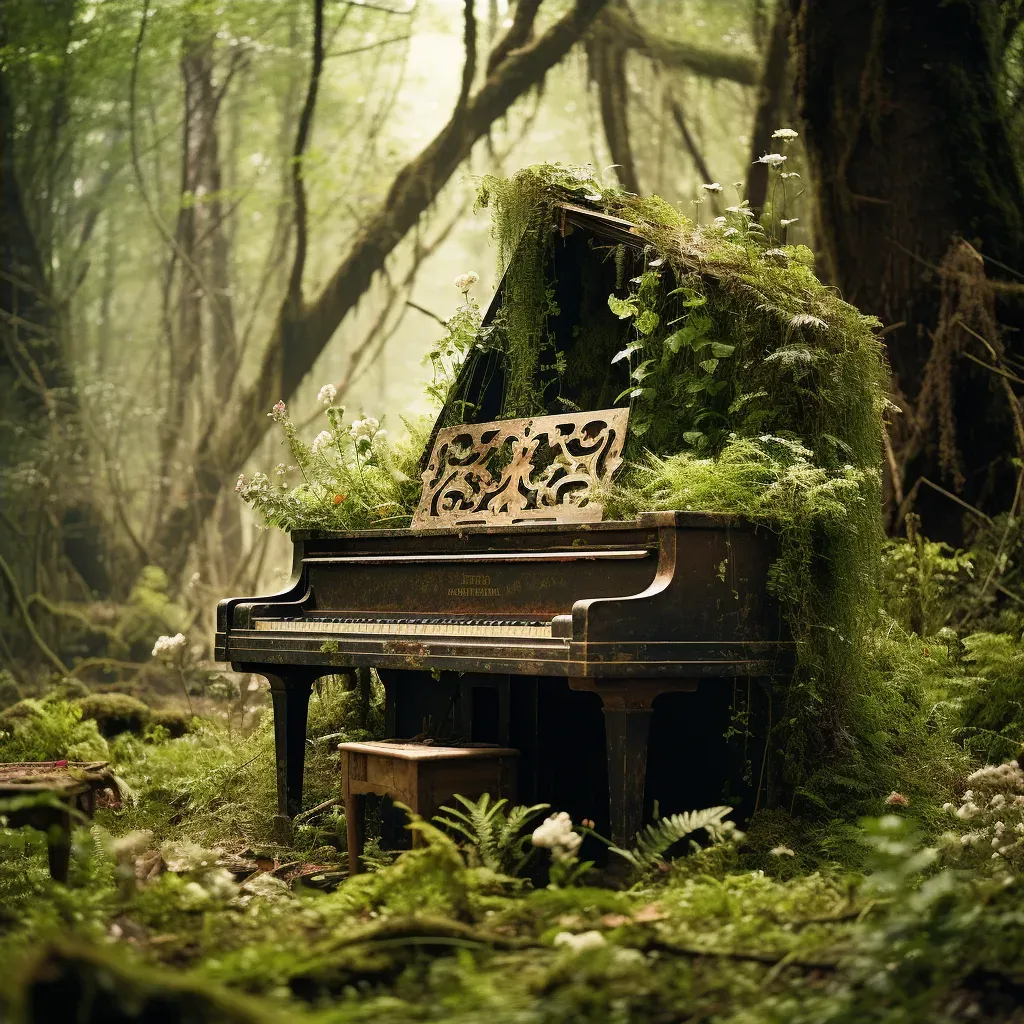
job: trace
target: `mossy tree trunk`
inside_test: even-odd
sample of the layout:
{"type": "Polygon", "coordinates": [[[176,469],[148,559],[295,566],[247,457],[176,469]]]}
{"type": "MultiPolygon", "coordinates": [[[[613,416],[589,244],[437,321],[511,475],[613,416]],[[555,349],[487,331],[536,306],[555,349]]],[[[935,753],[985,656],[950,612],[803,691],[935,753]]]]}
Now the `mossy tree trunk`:
{"type": "MultiPolygon", "coordinates": [[[[892,426],[897,482],[909,494],[923,477],[994,513],[1009,506],[1015,477],[1007,462],[1017,449],[1005,394],[996,375],[961,357],[943,387],[955,428],[961,474],[950,472],[935,431],[915,430],[915,411],[937,399],[922,394],[933,335],[939,326],[940,296],[938,267],[960,237],[983,253],[989,277],[999,277],[1002,265],[1024,272],[1024,189],[1008,136],[999,84],[1005,29],[998,4],[988,0],[791,0],[797,93],[816,197],[822,273],[840,288],[847,300],[883,320],[897,401],[906,411],[892,426]]],[[[932,487],[917,487],[916,507],[930,536],[960,540],[964,509],[932,487]]],[[[1005,307],[996,311],[1004,327],[1022,327],[1020,311],[1005,307]]],[[[988,361],[982,341],[958,343],[988,361]]],[[[1024,345],[1006,330],[1002,339],[1011,351],[1024,345]]]]}

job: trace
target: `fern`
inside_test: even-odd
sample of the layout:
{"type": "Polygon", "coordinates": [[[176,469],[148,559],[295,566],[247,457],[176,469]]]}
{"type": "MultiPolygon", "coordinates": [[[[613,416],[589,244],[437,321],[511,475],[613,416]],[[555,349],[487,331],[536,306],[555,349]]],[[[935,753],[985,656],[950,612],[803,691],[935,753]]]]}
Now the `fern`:
{"type": "Polygon", "coordinates": [[[703,828],[713,842],[722,842],[731,836],[737,835],[734,823],[723,820],[734,810],[727,806],[717,806],[701,810],[688,812],[658,819],[638,835],[636,848],[628,851],[614,846],[610,847],[610,851],[622,857],[639,873],[646,873],[655,869],[664,863],[664,854],[678,841],[703,828]]]}
{"type": "Polygon", "coordinates": [[[475,802],[457,793],[454,797],[465,809],[443,805],[439,810],[450,817],[436,815],[433,820],[462,835],[469,843],[474,856],[481,865],[493,871],[505,874],[515,874],[521,869],[529,854],[523,850],[523,840],[520,834],[525,825],[540,813],[550,807],[547,803],[530,806],[518,805],[505,812],[506,799],[500,799],[491,804],[491,796],[485,793],[475,802]]]}

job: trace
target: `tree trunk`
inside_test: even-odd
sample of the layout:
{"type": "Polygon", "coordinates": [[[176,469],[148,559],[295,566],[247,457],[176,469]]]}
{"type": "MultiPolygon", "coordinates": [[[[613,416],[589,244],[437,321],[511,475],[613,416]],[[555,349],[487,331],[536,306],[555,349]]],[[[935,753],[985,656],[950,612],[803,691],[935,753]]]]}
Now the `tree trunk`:
{"type": "Polygon", "coordinates": [[[579,0],[575,6],[533,42],[514,50],[490,71],[484,84],[454,112],[451,119],[427,147],[398,173],[379,209],[368,218],[349,252],[315,298],[307,303],[292,292],[283,302],[254,381],[233,407],[219,413],[206,424],[194,457],[194,477],[173,497],[154,535],[153,547],[158,560],[173,577],[182,572],[192,543],[202,525],[212,513],[222,487],[256,449],[268,428],[267,411],[278,398],[289,398],[310,369],[346,315],[354,306],[400,241],[435,200],[445,184],[469,154],[473,146],[519,97],[538,85],[589,28],[605,0],[579,0]]]}
{"type": "MultiPolygon", "coordinates": [[[[964,501],[996,513],[1007,508],[1014,482],[1007,458],[1015,449],[1008,408],[997,376],[965,360],[957,361],[943,379],[930,375],[941,394],[923,393],[933,334],[939,329],[940,283],[936,271],[959,237],[968,240],[987,258],[1024,270],[1024,190],[1007,135],[998,83],[999,10],[988,0],[791,0],[796,63],[796,89],[816,196],[825,275],[841,288],[846,299],[884,322],[896,401],[907,410],[892,427],[895,449],[907,491],[922,477],[959,492],[964,501]],[[943,405],[956,430],[959,465],[952,465],[934,430],[915,422],[915,410],[943,405]]],[[[955,542],[962,539],[963,508],[930,486],[916,491],[926,534],[955,542]]],[[[979,356],[989,360],[981,342],[970,341],[979,356]]]]}

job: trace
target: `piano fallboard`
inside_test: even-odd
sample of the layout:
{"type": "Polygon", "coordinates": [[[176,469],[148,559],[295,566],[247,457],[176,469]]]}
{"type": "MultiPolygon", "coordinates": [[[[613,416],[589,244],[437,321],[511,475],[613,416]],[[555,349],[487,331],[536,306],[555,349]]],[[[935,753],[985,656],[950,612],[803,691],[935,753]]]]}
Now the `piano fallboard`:
{"type": "Polygon", "coordinates": [[[428,669],[577,678],[698,678],[772,674],[791,647],[764,583],[774,550],[770,533],[729,517],[687,513],[649,513],[632,522],[319,534],[295,534],[294,575],[289,587],[276,596],[224,600],[218,610],[217,658],[253,670],[278,665],[428,669]]]}

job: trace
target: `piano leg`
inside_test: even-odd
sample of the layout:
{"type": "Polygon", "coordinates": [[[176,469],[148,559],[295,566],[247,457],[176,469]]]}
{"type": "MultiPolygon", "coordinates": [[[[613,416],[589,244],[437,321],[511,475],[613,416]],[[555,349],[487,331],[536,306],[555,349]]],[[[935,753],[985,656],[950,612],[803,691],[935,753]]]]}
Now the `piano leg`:
{"type": "Polygon", "coordinates": [[[605,721],[606,752],[608,769],[610,826],[612,843],[622,848],[631,848],[642,824],[646,777],[648,744],[653,701],[662,693],[676,691],[693,691],[697,685],[695,680],[634,680],[619,684],[583,677],[571,678],[568,683],[571,689],[595,692],[601,697],[605,721]]]}
{"type": "Polygon", "coordinates": [[[610,829],[612,842],[617,846],[628,849],[633,845],[642,823],[646,775],[648,742],[652,709],[648,702],[632,701],[620,694],[602,694],[605,727],[609,790],[610,829]]]}
{"type": "Polygon", "coordinates": [[[307,675],[282,677],[267,675],[273,703],[277,781],[278,811],[274,821],[274,832],[279,841],[287,843],[291,842],[291,819],[301,811],[306,733],[308,706],[313,680],[307,675]]]}

